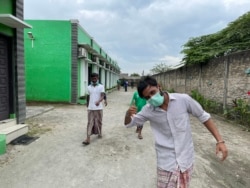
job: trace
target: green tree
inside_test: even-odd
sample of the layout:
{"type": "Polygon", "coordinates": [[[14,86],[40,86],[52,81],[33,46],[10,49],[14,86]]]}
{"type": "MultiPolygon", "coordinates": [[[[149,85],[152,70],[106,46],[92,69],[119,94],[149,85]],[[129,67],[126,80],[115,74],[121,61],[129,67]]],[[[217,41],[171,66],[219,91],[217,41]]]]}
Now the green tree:
{"type": "Polygon", "coordinates": [[[166,71],[171,69],[170,66],[169,66],[164,63],[159,63],[161,64],[157,64],[149,71],[153,74],[156,74],[166,72],[166,71]]]}
{"type": "Polygon", "coordinates": [[[188,65],[191,64],[206,63],[211,59],[217,57],[223,56],[235,52],[250,49],[250,12],[248,12],[232,22],[230,22],[226,28],[216,33],[208,35],[192,38],[183,46],[183,50],[180,52],[184,54],[183,62],[188,65]]]}
{"type": "Polygon", "coordinates": [[[141,76],[137,73],[133,73],[129,76],[134,77],[139,77],[141,76]]]}

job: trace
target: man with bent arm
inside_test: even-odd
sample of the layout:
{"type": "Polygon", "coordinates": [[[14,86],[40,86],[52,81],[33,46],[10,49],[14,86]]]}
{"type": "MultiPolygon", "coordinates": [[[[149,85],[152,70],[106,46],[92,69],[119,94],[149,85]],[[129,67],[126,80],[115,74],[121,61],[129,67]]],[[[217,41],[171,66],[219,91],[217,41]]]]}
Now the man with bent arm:
{"type": "Polygon", "coordinates": [[[222,155],[221,161],[225,160],[228,154],[227,148],[223,139],[211,118],[210,114],[203,110],[199,103],[186,94],[170,93],[160,91],[157,81],[152,77],[148,76],[139,82],[137,89],[140,97],[145,98],[148,102],[140,112],[136,114],[136,109],[133,105],[127,110],[124,122],[126,127],[131,127],[139,124],[143,126],[146,121],[149,121],[154,135],[157,160],[157,188],[168,188],[172,187],[181,188],[188,188],[190,181],[193,168],[194,158],[194,147],[191,132],[189,114],[191,114],[199,120],[209,130],[216,140],[216,154],[221,151],[222,155]]]}

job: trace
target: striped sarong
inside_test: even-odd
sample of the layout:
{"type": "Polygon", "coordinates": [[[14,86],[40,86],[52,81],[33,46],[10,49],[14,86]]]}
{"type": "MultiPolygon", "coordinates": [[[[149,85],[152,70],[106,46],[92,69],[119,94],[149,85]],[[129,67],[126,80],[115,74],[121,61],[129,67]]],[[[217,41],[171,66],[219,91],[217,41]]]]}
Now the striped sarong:
{"type": "Polygon", "coordinates": [[[92,135],[93,134],[103,135],[102,134],[102,124],[103,110],[88,110],[88,118],[87,131],[87,135],[88,137],[92,135]]]}
{"type": "Polygon", "coordinates": [[[193,166],[190,167],[190,168],[183,172],[182,173],[178,167],[174,172],[172,172],[166,171],[159,168],[157,168],[157,188],[189,188],[191,177],[193,170],[193,166]]]}

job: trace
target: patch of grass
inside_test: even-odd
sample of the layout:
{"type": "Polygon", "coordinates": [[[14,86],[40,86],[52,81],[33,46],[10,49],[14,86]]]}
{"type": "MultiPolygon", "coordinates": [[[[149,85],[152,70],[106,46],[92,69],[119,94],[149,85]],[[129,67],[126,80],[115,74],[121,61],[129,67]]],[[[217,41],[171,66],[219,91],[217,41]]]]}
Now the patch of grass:
{"type": "Polygon", "coordinates": [[[48,132],[52,130],[51,128],[45,127],[43,126],[30,124],[29,126],[28,124],[29,130],[27,134],[29,136],[37,136],[48,132]]]}

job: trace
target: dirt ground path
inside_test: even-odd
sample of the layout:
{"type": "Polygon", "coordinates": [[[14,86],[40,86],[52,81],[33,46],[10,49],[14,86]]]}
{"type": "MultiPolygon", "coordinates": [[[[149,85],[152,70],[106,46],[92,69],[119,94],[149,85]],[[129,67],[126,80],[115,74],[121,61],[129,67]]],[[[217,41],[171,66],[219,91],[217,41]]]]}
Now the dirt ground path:
{"type": "MultiPolygon", "coordinates": [[[[8,150],[6,154],[0,156],[0,187],[7,188],[97,188],[114,188],[118,187],[125,188],[152,188],[156,187],[156,166],[153,136],[148,122],[143,129],[143,139],[139,140],[135,132],[135,128],[128,129],[123,126],[123,119],[134,91],[129,88],[127,93],[122,90],[113,92],[108,95],[108,106],[104,108],[103,131],[103,138],[98,140],[97,136],[91,136],[91,144],[85,147],[81,143],[86,135],[87,112],[85,105],[55,105],[53,110],[27,120],[28,125],[52,130],[40,135],[40,138],[28,145],[22,145],[8,146],[8,150]]],[[[229,148],[229,157],[225,162],[221,163],[215,155],[215,141],[208,131],[195,119],[191,117],[196,154],[196,158],[193,177],[191,183],[191,188],[250,188],[250,133],[243,131],[241,128],[226,122],[219,118],[213,117],[229,148]]]]}

